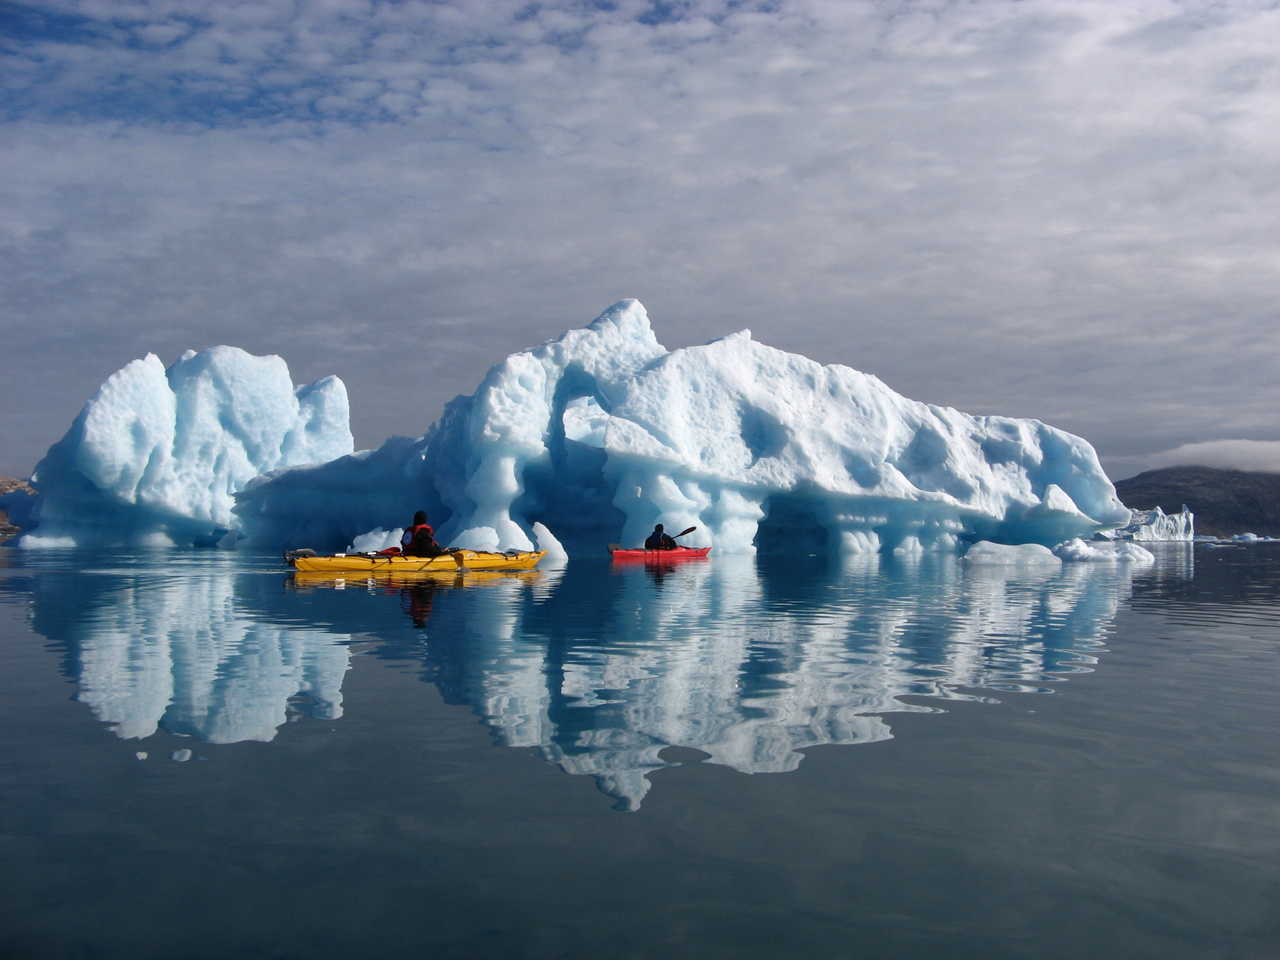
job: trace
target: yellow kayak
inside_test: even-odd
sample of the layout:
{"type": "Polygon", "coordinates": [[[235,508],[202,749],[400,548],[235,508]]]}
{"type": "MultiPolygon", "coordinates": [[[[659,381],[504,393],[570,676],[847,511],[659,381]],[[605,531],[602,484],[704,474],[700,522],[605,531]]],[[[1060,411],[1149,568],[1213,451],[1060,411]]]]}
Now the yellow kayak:
{"type": "Polygon", "coordinates": [[[418,557],[398,555],[362,554],[336,554],[328,556],[291,556],[288,561],[295,570],[302,572],[355,572],[378,575],[409,573],[466,571],[473,570],[529,570],[535,567],[546,551],[513,552],[501,553],[460,549],[433,557],[418,557]]]}
{"type": "Polygon", "coordinates": [[[297,588],[349,588],[354,585],[364,585],[377,588],[396,589],[421,587],[425,584],[445,588],[463,588],[484,587],[522,581],[531,583],[543,575],[535,569],[519,570],[437,570],[417,571],[385,570],[381,569],[373,571],[329,571],[319,572],[295,571],[291,578],[291,585],[297,588]]]}

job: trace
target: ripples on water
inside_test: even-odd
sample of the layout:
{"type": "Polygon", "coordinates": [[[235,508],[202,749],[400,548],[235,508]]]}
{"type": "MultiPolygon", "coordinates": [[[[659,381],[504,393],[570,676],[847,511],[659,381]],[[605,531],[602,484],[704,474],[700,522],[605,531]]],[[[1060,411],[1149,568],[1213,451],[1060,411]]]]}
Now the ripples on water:
{"type": "MultiPolygon", "coordinates": [[[[785,562],[728,557],[663,567],[617,566],[593,558],[527,574],[483,573],[394,581],[280,573],[275,558],[203,553],[122,555],[80,568],[69,555],[22,555],[4,582],[9,599],[30,597],[32,627],[62,648],[64,668],[77,684],[77,698],[121,738],[144,740],[161,729],[214,744],[272,740],[289,719],[343,717],[343,678],[360,656],[415,662],[449,702],[468,705],[506,746],[535,748],[566,772],[591,775],[622,809],[639,809],[666,747],[694,748],[713,762],[747,774],[794,771],[808,746],[876,742],[892,737],[891,714],[934,711],[946,700],[993,700],[1009,693],[1045,693],[1098,663],[1120,604],[1134,594],[1135,574],[1125,565],[1068,564],[1057,570],[973,567],[947,557],[908,562],[866,557],[835,566],[813,558],[785,562]]],[[[1155,571],[1138,571],[1139,597],[1188,602],[1196,614],[1213,617],[1194,596],[1192,552],[1170,549],[1155,571]]],[[[1241,597],[1274,598],[1274,579],[1241,584],[1241,597]]]]}
{"type": "Polygon", "coordinates": [[[1153,569],[1070,564],[1057,571],[972,568],[949,558],[828,565],[813,558],[710,561],[657,569],[578,558],[565,569],[394,582],[289,575],[273,557],[217,553],[143,553],[94,558],[0,551],[0,790],[5,800],[0,826],[0,955],[129,957],[322,956],[914,956],[1246,958],[1280,956],[1276,903],[1280,837],[1275,731],[1280,728],[1280,544],[1214,550],[1168,545],[1153,569]]]}

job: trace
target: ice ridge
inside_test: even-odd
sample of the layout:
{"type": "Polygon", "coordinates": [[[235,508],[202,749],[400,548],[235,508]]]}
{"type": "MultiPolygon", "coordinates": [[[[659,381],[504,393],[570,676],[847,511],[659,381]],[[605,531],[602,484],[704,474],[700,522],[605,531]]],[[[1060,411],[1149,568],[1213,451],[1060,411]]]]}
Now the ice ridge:
{"type": "Polygon", "coordinates": [[[419,506],[429,510],[443,540],[479,549],[531,549],[536,522],[571,549],[601,549],[608,541],[637,546],[657,521],[672,529],[699,528],[687,541],[734,554],[798,540],[840,553],[953,551],[977,540],[1051,545],[1129,521],[1089,442],[1036,420],[974,415],[905,398],[871,375],[837,364],[827,365],[757,343],[746,330],[699,346],[667,351],[657,340],[641,303],[623,299],[589,324],[533,349],[511,355],[491,369],[473,395],[456,398],[422,438],[393,438],[377,450],[358,453],[322,465],[278,472],[250,483],[236,495],[235,515],[245,534],[260,546],[307,545],[340,549],[372,529],[391,530],[419,506]]]}

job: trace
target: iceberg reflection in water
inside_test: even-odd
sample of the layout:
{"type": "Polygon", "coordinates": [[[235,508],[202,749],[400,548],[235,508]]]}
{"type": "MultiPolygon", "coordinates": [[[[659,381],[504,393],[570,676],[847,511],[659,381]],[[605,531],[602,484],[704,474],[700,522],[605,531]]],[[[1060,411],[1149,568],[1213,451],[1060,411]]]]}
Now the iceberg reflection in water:
{"type": "Polygon", "coordinates": [[[89,571],[80,575],[39,578],[33,627],[66,647],[68,667],[78,684],[77,697],[122,738],[146,738],[160,729],[212,743],[272,740],[291,715],[333,720],[342,716],[342,680],[351,663],[347,637],[328,630],[274,623],[247,615],[238,592],[246,580],[231,571],[193,567],[189,572],[165,578],[112,571],[89,571]]]}
{"type": "Polygon", "coordinates": [[[519,608],[520,626],[498,631],[468,631],[463,618],[433,636],[425,654],[431,677],[453,701],[472,704],[507,746],[536,747],[568,773],[590,774],[624,809],[637,809],[651,785],[645,773],[669,765],[660,754],[670,745],[700,750],[711,761],[747,774],[794,771],[808,746],[875,742],[892,736],[885,713],[937,710],[902,698],[972,699],[987,691],[1045,691],[1053,679],[1092,668],[1119,604],[1132,590],[1129,570],[1080,564],[1047,574],[1016,570],[966,570],[954,561],[882,564],[875,559],[835,572],[758,570],[753,559],[734,559],[667,570],[620,569],[605,592],[574,589],[574,571],[548,601],[519,608]]]}
{"type": "Polygon", "coordinates": [[[147,737],[159,728],[217,743],[272,739],[290,716],[341,717],[343,676],[353,663],[373,666],[351,648],[379,658],[416,661],[447,700],[474,709],[505,746],[535,748],[568,773],[591,775],[622,809],[638,810],[668,747],[691,748],[743,774],[794,771],[808,746],[878,742],[892,735],[887,713],[938,711],[940,701],[1045,691],[1066,675],[1091,670],[1134,577],[1189,577],[1190,550],[1134,574],[1127,565],[1066,564],[1060,570],[968,569],[950,557],[907,562],[869,557],[842,567],[737,557],[665,568],[612,568],[595,560],[575,561],[565,570],[396,582],[297,577],[192,561],[189,571],[113,576],[111,571],[35,576],[34,627],[62,645],[81,700],[122,738],[147,737]]]}

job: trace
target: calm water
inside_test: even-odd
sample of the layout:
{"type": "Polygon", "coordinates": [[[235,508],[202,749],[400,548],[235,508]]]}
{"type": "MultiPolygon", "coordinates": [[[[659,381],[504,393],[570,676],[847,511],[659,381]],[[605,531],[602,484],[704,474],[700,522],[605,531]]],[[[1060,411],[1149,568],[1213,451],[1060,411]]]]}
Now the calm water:
{"type": "Polygon", "coordinates": [[[1050,573],[966,569],[956,560],[848,565],[719,558],[660,571],[577,559],[564,570],[399,583],[293,577],[273,558],[209,552],[81,556],[0,551],[0,954],[41,957],[672,957],[1113,957],[1275,958],[1280,946],[1280,544],[1215,550],[1168,545],[1154,570],[1075,565],[1050,573]]]}

